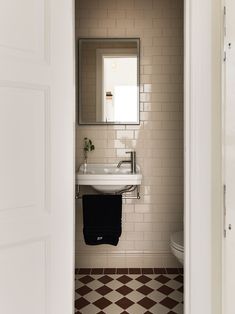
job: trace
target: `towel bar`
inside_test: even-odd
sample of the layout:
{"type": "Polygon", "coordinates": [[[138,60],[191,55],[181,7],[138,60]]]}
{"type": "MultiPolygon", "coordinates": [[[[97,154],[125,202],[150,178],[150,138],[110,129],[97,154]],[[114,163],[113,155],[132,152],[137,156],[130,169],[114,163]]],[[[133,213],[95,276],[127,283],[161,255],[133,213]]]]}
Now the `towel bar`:
{"type": "MultiPolygon", "coordinates": [[[[122,199],[138,199],[142,198],[140,196],[139,187],[138,185],[136,186],[131,186],[126,189],[122,190],[117,193],[114,194],[121,194],[128,193],[136,191],[136,195],[132,195],[126,196],[128,195],[122,196],[122,199]]],[[[83,195],[79,194],[79,186],[80,185],[76,184],[75,193],[75,199],[81,199],[83,195]]]]}

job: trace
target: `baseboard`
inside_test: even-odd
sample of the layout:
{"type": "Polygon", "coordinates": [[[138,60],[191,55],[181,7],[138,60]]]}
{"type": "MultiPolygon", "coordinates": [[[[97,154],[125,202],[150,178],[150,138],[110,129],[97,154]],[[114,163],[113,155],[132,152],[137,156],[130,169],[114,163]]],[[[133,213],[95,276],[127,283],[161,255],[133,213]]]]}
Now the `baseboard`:
{"type": "Polygon", "coordinates": [[[177,260],[170,252],[135,252],[127,252],[119,253],[113,252],[109,253],[105,252],[93,253],[82,251],[76,253],[76,262],[75,264],[76,268],[113,268],[120,268],[122,267],[131,268],[135,267],[142,268],[148,267],[153,268],[181,267],[180,263],[177,260]]]}

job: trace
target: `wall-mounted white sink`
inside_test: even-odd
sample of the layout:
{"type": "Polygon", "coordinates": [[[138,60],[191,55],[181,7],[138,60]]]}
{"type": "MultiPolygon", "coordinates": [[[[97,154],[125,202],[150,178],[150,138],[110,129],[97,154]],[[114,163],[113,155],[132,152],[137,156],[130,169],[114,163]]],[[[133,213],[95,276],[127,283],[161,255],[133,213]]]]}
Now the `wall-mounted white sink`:
{"type": "Polygon", "coordinates": [[[124,189],[128,186],[135,185],[141,185],[142,175],[140,171],[140,167],[137,165],[136,169],[136,173],[131,173],[131,168],[129,164],[124,164],[119,168],[117,168],[117,164],[82,164],[79,169],[76,175],[76,183],[79,185],[87,185],[91,186],[98,191],[105,193],[114,193],[124,189]]]}

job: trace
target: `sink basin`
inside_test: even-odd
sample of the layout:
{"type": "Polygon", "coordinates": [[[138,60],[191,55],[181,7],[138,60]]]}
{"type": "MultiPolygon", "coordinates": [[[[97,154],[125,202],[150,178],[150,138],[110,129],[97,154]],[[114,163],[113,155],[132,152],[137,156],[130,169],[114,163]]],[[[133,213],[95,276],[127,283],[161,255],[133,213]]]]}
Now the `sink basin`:
{"type": "Polygon", "coordinates": [[[80,185],[87,185],[91,186],[95,189],[100,192],[107,193],[114,193],[122,190],[129,186],[134,185],[141,185],[142,175],[140,172],[140,168],[137,164],[136,173],[131,173],[131,169],[129,164],[124,164],[119,168],[117,168],[117,164],[82,164],[79,169],[76,175],[76,183],[80,185]]]}

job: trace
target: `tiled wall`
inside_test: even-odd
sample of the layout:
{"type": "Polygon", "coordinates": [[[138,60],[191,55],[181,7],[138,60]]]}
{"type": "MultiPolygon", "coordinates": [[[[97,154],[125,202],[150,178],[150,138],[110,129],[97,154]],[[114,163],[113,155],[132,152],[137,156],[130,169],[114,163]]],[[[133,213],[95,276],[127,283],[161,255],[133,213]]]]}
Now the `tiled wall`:
{"type": "Polygon", "coordinates": [[[141,121],[140,126],[77,126],[77,167],[83,161],[82,145],[84,136],[91,138],[97,149],[89,154],[89,162],[105,162],[116,163],[126,156],[125,152],[130,149],[135,149],[137,153],[137,162],[141,167],[143,175],[143,183],[141,187],[141,200],[127,200],[123,207],[123,232],[118,247],[104,246],[89,247],[84,244],[82,233],[82,214],[80,201],[77,202],[76,231],[76,267],[173,267],[178,265],[169,248],[169,240],[171,232],[182,229],[183,223],[183,0],[76,0],[76,37],[139,37],[141,48],[140,62],[141,70],[140,85],[141,93],[140,97],[141,121]]]}

